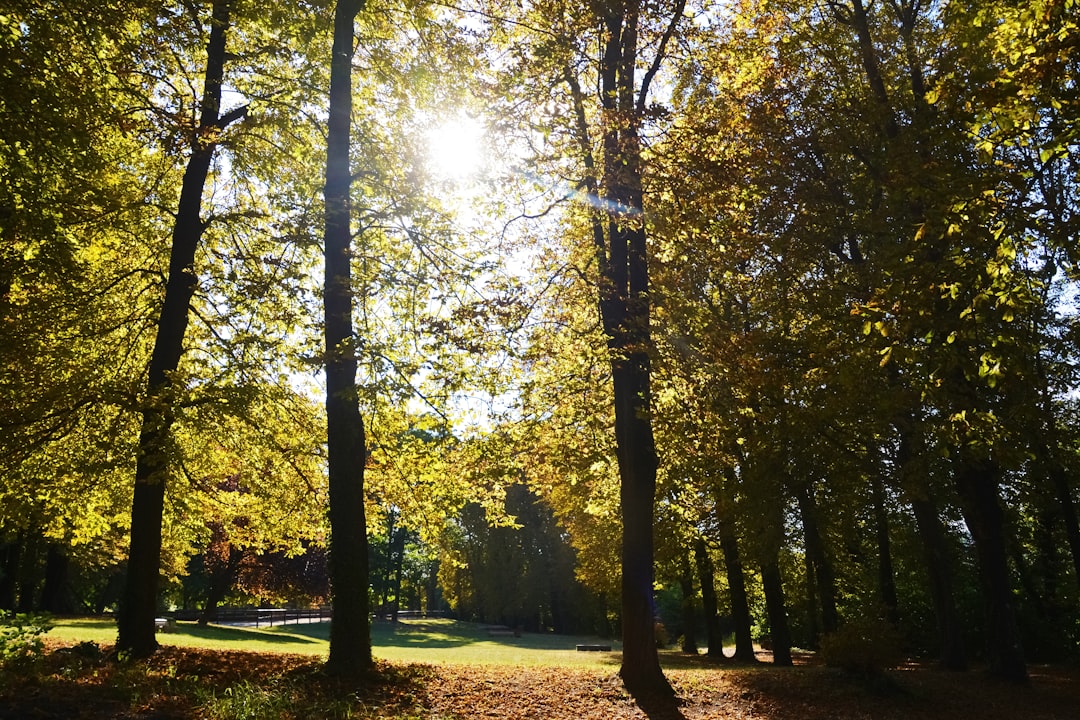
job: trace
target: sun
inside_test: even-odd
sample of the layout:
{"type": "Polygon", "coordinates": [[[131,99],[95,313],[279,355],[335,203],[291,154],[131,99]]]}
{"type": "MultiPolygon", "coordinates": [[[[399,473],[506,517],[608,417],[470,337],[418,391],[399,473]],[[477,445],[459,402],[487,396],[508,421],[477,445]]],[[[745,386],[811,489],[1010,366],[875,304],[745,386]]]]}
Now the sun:
{"type": "Polygon", "coordinates": [[[485,128],[480,120],[462,112],[433,127],[427,134],[427,160],[429,169],[435,177],[444,180],[458,182],[466,182],[478,175],[484,164],[485,146],[485,128]]]}

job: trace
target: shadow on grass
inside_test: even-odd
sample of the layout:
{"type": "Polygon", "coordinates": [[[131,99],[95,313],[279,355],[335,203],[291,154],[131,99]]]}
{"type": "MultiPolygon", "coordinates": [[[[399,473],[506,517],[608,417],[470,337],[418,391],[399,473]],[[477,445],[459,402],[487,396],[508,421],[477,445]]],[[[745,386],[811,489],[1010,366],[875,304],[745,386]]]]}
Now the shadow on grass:
{"type": "Polygon", "coordinates": [[[196,623],[180,622],[167,635],[174,638],[183,636],[205,640],[210,640],[228,643],[246,643],[259,641],[274,644],[287,643],[304,645],[318,642],[315,636],[303,637],[306,633],[295,632],[295,627],[289,626],[287,632],[282,629],[265,630],[246,628],[235,628],[217,625],[200,626],[196,623]]]}
{"type": "MultiPolygon", "coordinates": [[[[445,623],[437,625],[416,622],[396,623],[377,621],[371,625],[371,639],[374,647],[424,648],[453,648],[488,640],[477,631],[470,631],[468,624],[458,623],[445,623]]],[[[284,639],[290,636],[300,636],[315,641],[329,641],[330,622],[275,626],[265,631],[266,640],[284,639]]]]}
{"type": "MultiPolygon", "coordinates": [[[[412,621],[395,623],[380,621],[373,623],[371,632],[373,645],[378,647],[417,648],[430,648],[435,649],[461,647],[474,644],[494,644],[534,651],[573,651],[578,644],[591,644],[596,642],[596,638],[540,633],[522,633],[518,636],[496,635],[490,634],[487,626],[457,621],[436,620],[432,621],[412,621]]],[[[619,656],[615,653],[617,663],[619,656]]]]}

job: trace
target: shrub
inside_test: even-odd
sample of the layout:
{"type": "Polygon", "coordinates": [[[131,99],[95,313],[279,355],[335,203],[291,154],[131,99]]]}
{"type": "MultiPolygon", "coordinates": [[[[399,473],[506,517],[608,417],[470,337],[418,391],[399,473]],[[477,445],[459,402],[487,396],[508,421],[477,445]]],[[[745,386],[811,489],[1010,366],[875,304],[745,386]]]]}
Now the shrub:
{"type": "Polygon", "coordinates": [[[876,619],[861,619],[847,623],[834,632],[823,636],[820,643],[820,654],[828,666],[841,668],[851,673],[866,677],[879,676],[887,669],[895,667],[903,660],[902,637],[898,630],[887,622],[876,619]]]}
{"type": "Polygon", "coordinates": [[[44,615],[15,614],[4,612],[0,614],[0,668],[23,667],[34,663],[42,657],[44,646],[42,636],[52,629],[50,619],[44,615]]]}

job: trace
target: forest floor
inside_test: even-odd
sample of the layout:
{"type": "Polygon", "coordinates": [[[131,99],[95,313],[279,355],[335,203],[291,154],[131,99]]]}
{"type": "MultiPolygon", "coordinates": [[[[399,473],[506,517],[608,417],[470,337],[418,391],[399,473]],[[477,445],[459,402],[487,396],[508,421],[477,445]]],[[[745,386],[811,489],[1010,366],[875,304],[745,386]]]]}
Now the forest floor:
{"type": "Polygon", "coordinates": [[[0,673],[0,719],[191,720],[354,718],[358,720],[462,720],[473,718],[556,720],[712,720],[754,718],[766,720],[952,720],[970,718],[985,720],[1074,720],[1080,716],[1080,668],[1070,666],[1032,667],[1030,685],[1020,687],[998,684],[978,672],[955,674],[915,665],[893,671],[871,683],[807,661],[793,668],[702,663],[666,671],[680,699],[680,706],[652,708],[647,714],[627,695],[615,671],[576,668],[382,664],[367,679],[349,682],[322,675],[320,661],[310,656],[165,647],[148,662],[116,662],[107,658],[109,647],[63,647],[53,644],[35,666],[0,673]]]}

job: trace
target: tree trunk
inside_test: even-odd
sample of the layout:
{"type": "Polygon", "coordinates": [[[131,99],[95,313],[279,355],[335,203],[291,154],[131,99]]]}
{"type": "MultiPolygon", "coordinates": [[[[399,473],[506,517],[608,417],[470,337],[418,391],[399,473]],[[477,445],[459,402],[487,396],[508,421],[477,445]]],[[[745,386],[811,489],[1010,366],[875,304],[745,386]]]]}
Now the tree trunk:
{"type": "Polygon", "coordinates": [[[210,622],[216,619],[216,609],[225,598],[235,582],[238,568],[243,557],[243,551],[230,544],[224,562],[213,564],[209,570],[207,598],[198,621],[199,626],[205,626],[210,622]]]}
{"type": "Polygon", "coordinates": [[[405,546],[407,537],[405,528],[399,527],[393,539],[392,546],[392,556],[394,565],[392,590],[394,598],[391,609],[391,622],[397,623],[399,619],[399,612],[401,608],[401,595],[405,546]]]}
{"type": "Polygon", "coordinates": [[[1014,600],[1007,558],[1004,522],[998,491],[1000,470],[992,460],[973,456],[965,447],[959,450],[955,478],[965,520],[974,540],[986,610],[986,649],[990,673],[1010,682],[1024,683],[1028,678],[1014,608],[1014,600]]]}
{"type": "Polygon", "coordinates": [[[803,552],[804,587],[806,604],[805,611],[805,621],[806,625],[805,636],[806,648],[816,651],[819,647],[820,628],[819,623],[819,609],[817,597],[817,582],[813,559],[809,552],[803,552]]]}
{"type": "Polygon", "coordinates": [[[0,568],[0,610],[16,610],[16,594],[18,583],[18,578],[24,542],[22,532],[3,546],[2,556],[2,568],[0,568]]]}
{"type": "Polygon", "coordinates": [[[736,537],[729,524],[725,522],[720,531],[720,541],[723,554],[731,604],[732,617],[735,639],[735,652],[733,658],[741,662],[757,662],[753,646],[752,623],[744,574],[736,537]]]}
{"type": "Polygon", "coordinates": [[[640,111],[635,102],[636,79],[638,4],[634,1],[608,4],[601,17],[607,32],[600,63],[601,102],[603,107],[603,195],[608,217],[593,220],[602,229],[598,238],[601,243],[606,235],[607,248],[596,248],[600,272],[599,303],[610,350],[614,393],[616,446],[619,471],[622,526],[621,576],[623,649],[620,677],[636,699],[674,697],[674,692],[660,668],[654,633],[653,570],[653,523],[657,460],[651,418],[649,279],[641,181],[640,111]]]}
{"type": "Polygon", "coordinates": [[[717,598],[715,587],[715,569],[704,540],[700,537],[695,540],[694,547],[695,562],[697,567],[701,589],[703,610],[705,618],[708,650],[707,656],[714,659],[724,659],[723,646],[723,634],[719,622],[717,598]]]}
{"type": "Polygon", "coordinates": [[[48,548],[46,559],[45,580],[42,592],[40,606],[43,611],[55,614],[68,614],[73,613],[75,609],[69,586],[69,580],[70,560],[63,547],[55,543],[51,543],[48,548]]]}
{"type": "Polygon", "coordinates": [[[685,6],[678,0],[667,31],[659,44],[653,66],[643,80],[640,90],[636,89],[637,41],[639,4],[637,0],[593,5],[605,30],[599,64],[603,159],[602,182],[598,182],[581,87],[570,67],[565,78],[571,88],[578,141],[586,171],[585,186],[590,196],[604,200],[591,214],[592,241],[598,272],[598,303],[609,347],[613,381],[616,445],[619,472],[622,527],[621,567],[623,658],[620,674],[628,690],[637,699],[671,700],[675,694],[660,668],[654,635],[653,578],[653,515],[657,460],[651,421],[649,275],[647,261],[647,238],[643,221],[640,126],[650,80],[685,6]]]}
{"type": "Polygon", "coordinates": [[[910,502],[915,516],[920,539],[922,544],[938,626],[941,645],[939,665],[943,668],[956,671],[966,670],[968,666],[961,622],[956,609],[953,588],[953,578],[952,559],[945,530],[934,504],[929,498],[911,498],[910,502]]]}
{"type": "Polygon", "coordinates": [[[789,666],[793,664],[791,653],[791,637],[787,617],[787,612],[782,581],[777,554],[775,552],[761,565],[762,582],[766,600],[767,614],[770,625],[770,635],[774,665],[789,666]]]}
{"type": "MultiPolygon", "coordinates": [[[[1034,538],[1036,550],[1035,561],[1041,591],[1034,594],[1031,599],[1044,605],[1048,614],[1057,614],[1056,610],[1061,604],[1060,590],[1061,550],[1054,531],[1059,508],[1040,510],[1035,519],[1034,538]]],[[[1018,542],[1014,540],[1013,547],[1017,554],[1023,557],[1018,542]]]]}
{"type": "Polygon", "coordinates": [[[136,657],[149,657],[157,648],[155,620],[156,615],[164,501],[169,464],[167,440],[173,421],[174,388],[172,377],[179,365],[189,318],[189,307],[197,282],[194,269],[195,255],[204,230],[201,208],[205,183],[216,145],[215,138],[225,126],[245,115],[243,108],[220,117],[221,88],[224,71],[226,34],[230,21],[231,1],[219,0],[213,6],[199,127],[192,138],[192,152],[185,172],[173,231],[168,278],[148,373],[148,384],[143,406],[131,517],[131,535],[126,581],[118,616],[117,651],[136,657]]]}
{"type": "Polygon", "coordinates": [[[681,617],[683,629],[681,651],[688,654],[697,655],[699,651],[696,640],[697,628],[697,621],[696,606],[692,572],[690,563],[688,558],[684,556],[681,563],[681,570],[679,580],[682,593],[681,612],[681,617]]]}
{"type": "Polygon", "coordinates": [[[917,453],[926,452],[920,436],[913,433],[914,419],[909,415],[901,415],[894,424],[898,437],[896,460],[897,481],[905,493],[913,511],[924,556],[941,644],[939,664],[942,668],[955,671],[965,671],[968,666],[962,626],[956,607],[953,586],[953,559],[946,531],[924,477],[914,476],[913,461],[917,453]]]}
{"type": "Polygon", "coordinates": [[[878,553],[878,579],[879,595],[884,609],[886,620],[895,627],[899,625],[899,605],[893,568],[884,479],[876,472],[871,479],[875,522],[875,535],[878,553]]]}
{"type": "Polygon", "coordinates": [[[1067,471],[1056,456],[1057,451],[1051,449],[1048,445],[1043,447],[1044,457],[1048,466],[1047,475],[1057,501],[1060,507],[1062,520],[1065,528],[1067,540],[1070,550],[1076,581],[1080,584],[1080,526],[1067,471]]]}
{"type": "Polygon", "coordinates": [[[329,487],[330,569],[334,615],[330,632],[330,651],[326,670],[335,675],[352,676],[368,670],[372,666],[368,593],[368,557],[364,495],[364,472],[366,460],[366,437],[355,383],[357,366],[352,321],[350,163],[349,158],[352,105],[351,80],[355,18],[364,4],[359,0],[340,0],[336,3],[330,81],[325,196],[324,293],[327,437],[329,487]]]}
{"type": "Polygon", "coordinates": [[[817,520],[818,513],[815,500],[811,489],[805,485],[800,485],[796,490],[796,498],[798,502],[803,527],[806,553],[812,562],[821,608],[822,632],[827,634],[835,631],[840,623],[836,603],[836,590],[835,575],[831,562],[826,553],[817,520]]]}
{"type": "Polygon", "coordinates": [[[30,613],[36,608],[36,596],[40,578],[39,572],[41,536],[39,531],[30,533],[23,546],[22,555],[18,576],[18,591],[17,610],[21,613],[30,613]]]}
{"type": "Polygon", "coordinates": [[[391,575],[394,533],[396,520],[396,513],[392,510],[387,513],[387,538],[384,552],[380,553],[377,549],[370,552],[368,556],[373,558],[377,566],[372,569],[369,564],[369,572],[373,572],[376,579],[377,585],[374,589],[373,596],[378,604],[375,610],[376,616],[381,618],[387,614],[389,606],[389,596],[391,584],[391,575]]]}
{"type": "Polygon", "coordinates": [[[616,403],[623,406],[622,416],[620,446],[622,529],[622,617],[623,653],[620,674],[631,695],[673,694],[660,668],[654,632],[655,612],[653,600],[653,493],[655,478],[655,457],[651,448],[651,428],[642,428],[649,423],[639,418],[626,418],[637,404],[636,399],[625,397],[630,393],[624,386],[621,394],[617,382],[616,391],[624,396],[616,403]]]}

